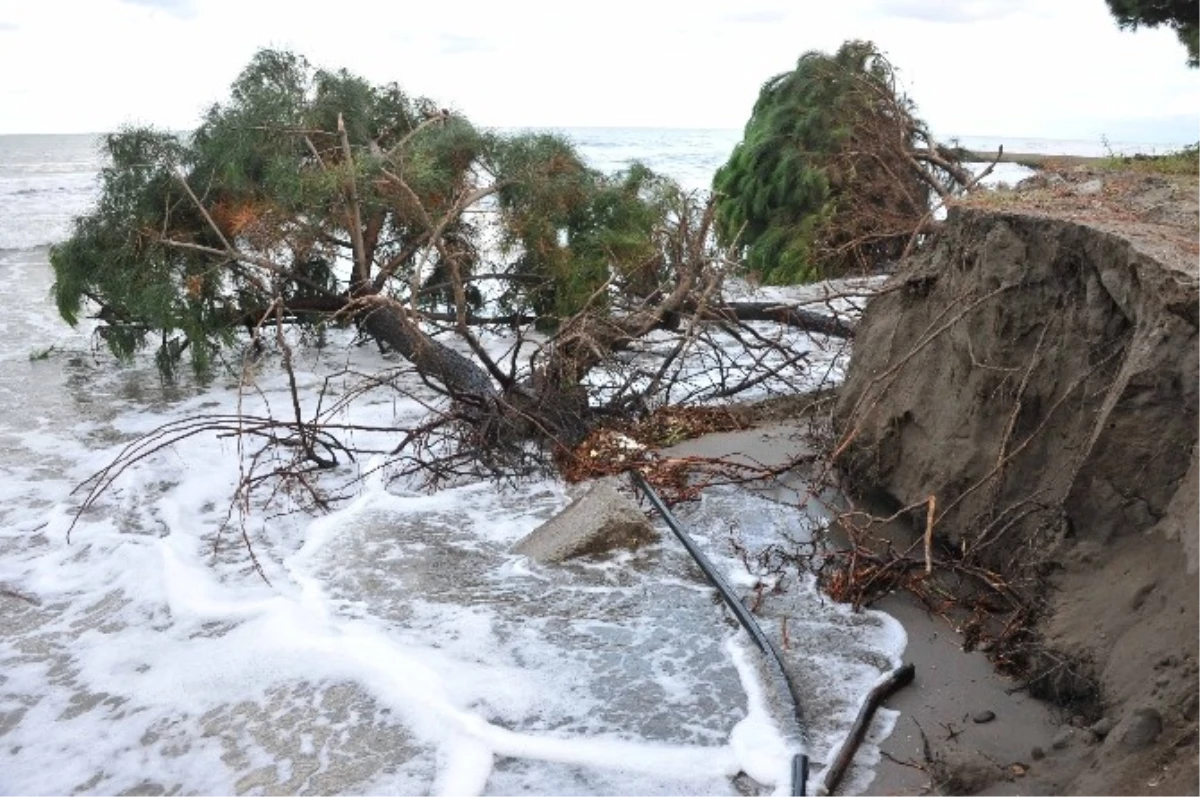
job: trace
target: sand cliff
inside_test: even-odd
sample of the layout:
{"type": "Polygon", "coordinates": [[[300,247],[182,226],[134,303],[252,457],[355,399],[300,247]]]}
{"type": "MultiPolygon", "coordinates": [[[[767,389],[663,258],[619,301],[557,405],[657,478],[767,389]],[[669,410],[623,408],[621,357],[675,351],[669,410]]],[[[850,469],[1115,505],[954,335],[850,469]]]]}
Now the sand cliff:
{"type": "Polygon", "coordinates": [[[924,530],[929,496],[936,496],[934,539],[939,550],[1002,575],[1031,606],[1030,632],[1015,651],[999,647],[988,655],[1025,666],[1029,692],[1063,705],[1063,744],[1045,752],[1040,787],[1068,793],[1197,793],[1197,553],[1198,315],[1196,178],[1072,172],[1043,174],[1022,191],[989,195],[953,207],[936,241],[902,265],[869,305],[856,334],[853,359],[835,411],[839,467],[852,490],[910,510],[914,527],[924,530]]]}

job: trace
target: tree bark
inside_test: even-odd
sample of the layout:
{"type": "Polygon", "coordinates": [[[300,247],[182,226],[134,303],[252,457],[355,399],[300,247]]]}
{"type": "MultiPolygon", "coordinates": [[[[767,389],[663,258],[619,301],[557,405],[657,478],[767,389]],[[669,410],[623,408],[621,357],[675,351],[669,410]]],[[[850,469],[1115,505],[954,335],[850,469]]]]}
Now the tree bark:
{"type": "MultiPolygon", "coordinates": [[[[709,313],[719,318],[743,321],[761,321],[782,324],[817,334],[846,339],[854,338],[854,324],[846,319],[777,302],[730,302],[710,309],[709,313]]],[[[495,316],[467,316],[466,323],[472,326],[518,326],[536,323],[539,319],[537,315],[513,313],[495,316]]],[[[422,318],[432,321],[455,323],[457,315],[446,312],[424,312],[422,318]]],[[[661,324],[668,324],[670,319],[664,318],[661,324]]]]}
{"type": "Polygon", "coordinates": [[[572,447],[590,431],[587,392],[581,387],[556,380],[536,379],[512,385],[502,392],[485,369],[475,361],[426,334],[397,302],[381,299],[369,299],[373,305],[362,314],[362,328],[376,340],[386,344],[406,359],[425,377],[436,381],[463,407],[465,419],[478,429],[480,446],[519,444],[527,440],[572,447]]]}
{"type": "Polygon", "coordinates": [[[483,403],[497,397],[497,391],[487,372],[472,360],[423,332],[402,307],[393,301],[374,299],[362,317],[362,326],[369,335],[391,347],[416,367],[420,373],[437,381],[453,396],[483,403]]]}
{"type": "Polygon", "coordinates": [[[719,305],[709,311],[719,316],[729,317],[741,321],[763,321],[783,324],[818,334],[846,339],[853,339],[854,327],[852,323],[842,318],[790,305],[768,302],[739,302],[719,305]]]}

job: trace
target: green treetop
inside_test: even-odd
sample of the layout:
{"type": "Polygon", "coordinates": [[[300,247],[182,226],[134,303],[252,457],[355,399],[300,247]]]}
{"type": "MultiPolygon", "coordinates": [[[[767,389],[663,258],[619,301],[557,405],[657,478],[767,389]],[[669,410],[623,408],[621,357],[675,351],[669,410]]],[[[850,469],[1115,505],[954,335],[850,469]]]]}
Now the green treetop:
{"type": "Polygon", "coordinates": [[[1186,47],[1188,54],[1188,66],[1195,68],[1200,67],[1200,5],[1194,0],[1106,0],[1110,11],[1122,29],[1136,30],[1140,26],[1151,27],[1165,26],[1175,31],[1181,43],[1186,47]]]}
{"type": "Polygon", "coordinates": [[[740,142],[725,165],[717,171],[713,187],[718,194],[717,231],[722,245],[739,247],[748,268],[770,283],[802,282],[870,269],[900,254],[928,215],[931,194],[945,195],[970,179],[959,167],[954,152],[936,146],[910,100],[897,90],[893,67],[871,42],[848,41],[833,56],[814,51],[803,54],[794,70],[776,76],[764,84],[740,142]]]}
{"type": "Polygon", "coordinates": [[[62,317],[74,324],[89,303],[103,323],[102,333],[114,352],[126,357],[145,344],[156,345],[161,367],[169,370],[186,350],[195,369],[205,371],[220,348],[235,341],[239,331],[280,315],[299,325],[325,324],[333,313],[346,316],[366,298],[383,295],[424,309],[463,300],[465,313],[479,310],[478,272],[503,282],[498,294],[512,311],[536,314],[545,327],[587,304],[601,311],[609,295],[600,286],[632,287],[662,260],[654,235],[679,189],[639,166],[609,177],[586,167],[565,138],[543,134],[506,136],[482,130],[426,99],[409,97],[395,84],[377,86],[345,71],[316,70],[298,54],[267,50],[259,52],[232,85],[227,101],[211,106],[198,129],[187,139],[141,127],[107,136],[98,205],[75,223],[70,239],[53,249],[54,293],[62,317]],[[485,216],[500,234],[500,251],[486,246],[485,216]]]}

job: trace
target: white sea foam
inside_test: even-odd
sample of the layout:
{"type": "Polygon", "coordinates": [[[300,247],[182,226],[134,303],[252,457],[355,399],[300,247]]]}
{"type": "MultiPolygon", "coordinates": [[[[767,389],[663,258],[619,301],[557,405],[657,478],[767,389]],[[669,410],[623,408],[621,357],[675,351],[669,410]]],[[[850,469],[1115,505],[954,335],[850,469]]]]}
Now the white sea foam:
{"type": "MultiPolygon", "coordinates": [[[[5,426],[7,491],[33,501],[9,511],[0,583],[40,602],[40,607],[10,598],[0,657],[4,662],[2,788],[22,792],[112,792],[136,786],[220,792],[256,789],[476,793],[499,791],[618,793],[728,793],[739,770],[783,790],[795,741],[782,737],[741,639],[711,600],[686,556],[668,543],[610,561],[547,569],[506,553],[509,546],[567,500],[562,484],[534,481],[505,492],[477,483],[428,494],[389,483],[372,460],[334,476],[342,480],[364,472],[355,498],[317,519],[291,515],[249,524],[269,585],[253,575],[232,531],[215,558],[212,547],[238,473],[232,443],[202,435],[158,453],[125,474],[65,540],[78,498],[67,495],[74,484],[108,462],[131,437],[199,411],[232,412],[239,399],[232,389],[181,390],[172,401],[120,398],[123,373],[87,369],[88,387],[77,395],[68,386],[76,367],[66,354],[22,364],[60,397],[39,410],[43,425],[5,426]],[[45,457],[57,462],[52,478],[37,471],[45,457]],[[102,394],[108,397],[99,408],[75,400],[102,394]]],[[[384,426],[398,410],[388,401],[355,405],[354,419],[384,426]]],[[[264,374],[246,409],[283,399],[284,380],[264,374]]],[[[701,526],[698,537],[720,550],[723,535],[701,526]]],[[[316,380],[320,362],[304,361],[306,379],[316,380]]],[[[867,686],[879,669],[856,678],[867,686]]]]}
{"type": "MultiPolygon", "coordinates": [[[[243,527],[269,583],[254,574],[230,500],[241,474],[235,441],[205,433],[157,451],[123,473],[66,538],[84,494],[71,491],[140,436],[195,415],[289,409],[286,385],[268,357],[255,389],[239,394],[233,377],[163,384],[146,358],[121,367],[93,348],[88,321],[75,331],[59,324],[50,301],[46,250],[0,251],[0,273],[9,292],[0,350],[0,623],[0,793],[115,793],[126,789],[204,792],[583,793],[733,793],[732,776],[742,770],[778,791],[787,790],[788,763],[801,741],[785,735],[779,709],[752,665],[757,655],[729,620],[692,564],[670,537],[635,554],[550,568],[510,554],[509,547],[568,501],[563,484],[543,479],[502,490],[488,484],[462,484],[432,494],[390,476],[376,461],[346,463],[322,477],[323,486],[351,497],[320,518],[291,512],[286,495],[256,506],[243,527]],[[47,359],[29,358],[52,343],[47,359]]],[[[904,637],[881,616],[852,613],[820,600],[811,581],[791,580],[786,593],[805,605],[788,654],[813,675],[801,683],[809,750],[818,764],[846,730],[863,692],[899,657],[904,637]]],[[[733,581],[749,586],[770,574],[749,574],[730,546],[729,519],[736,518],[742,544],[766,545],[800,523],[795,512],[750,495],[718,492],[686,511],[697,537],[733,581]]],[[[315,411],[318,389],[327,388],[323,406],[348,389],[339,371],[371,372],[398,364],[333,333],[329,347],[297,358],[303,413],[315,411]]],[[[423,411],[418,403],[381,388],[346,409],[338,419],[386,428],[410,423],[423,411]]],[[[359,433],[355,442],[390,448],[394,433],[359,433]]],[[[855,771],[850,786],[862,789],[871,773],[855,771]]],[[[498,335],[483,342],[496,352],[509,344],[498,335]]],[[[835,353],[814,349],[813,357],[835,364],[835,353]]],[[[889,729],[884,715],[871,738],[889,729]]]]}

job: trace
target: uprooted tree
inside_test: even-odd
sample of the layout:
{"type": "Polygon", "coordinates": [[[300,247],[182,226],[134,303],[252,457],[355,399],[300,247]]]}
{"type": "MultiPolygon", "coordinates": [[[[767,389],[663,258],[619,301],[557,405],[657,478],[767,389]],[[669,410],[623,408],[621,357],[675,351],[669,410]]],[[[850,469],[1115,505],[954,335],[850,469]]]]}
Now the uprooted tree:
{"type": "Polygon", "coordinates": [[[717,198],[716,230],[722,243],[744,256],[746,267],[768,283],[786,284],[866,272],[900,256],[915,238],[932,227],[931,200],[943,200],[977,181],[961,164],[958,150],[939,145],[915,113],[915,104],[897,89],[894,69],[873,43],[849,40],[832,56],[813,50],[802,55],[795,69],[765,82],[739,145],[713,179],[717,198]]]}
{"type": "MultiPolygon", "coordinates": [[[[477,129],[461,116],[390,86],[374,86],[344,71],[317,70],[290,52],[262,51],[234,82],[229,100],[212,108],[189,139],[148,129],[129,129],[109,137],[99,203],[51,253],[58,309],[73,324],[87,311],[101,322],[99,332],[120,357],[154,346],[159,367],[169,372],[186,358],[202,374],[235,347],[275,345],[290,376],[295,332],[348,324],[410,363],[415,375],[445,398],[427,424],[403,431],[394,454],[426,449],[430,436],[456,441],[459,458],[494,465],[525,461],[530,449],[558,451],[576,444],[605,414],[636,414],[668,401],[734,396],[750,386],[785,389],[807,356],[748,322],[769,320],[846,337],[848,329],[829,316],[792,307],[726,303],[720,290],[727,264],[711,237],[713,206],[638,164],[610,177],[588,168],[563,138],[543,134],[503,135],[477,129]],[[517,334],[499,354],[480,335],[490,328],[517,334]],[[672,393],[684,371],[705,370],[699,386],[672,393]],[[639,358],[629,349],[652,339],[655,356],[639,358]]],[[[208,419],[204,428],[260,436],[266,448],[285,449],[308,468],[327,468],[353,453],[323,416],[304,416],[292,377],[292,418],[208,419]]]]}

